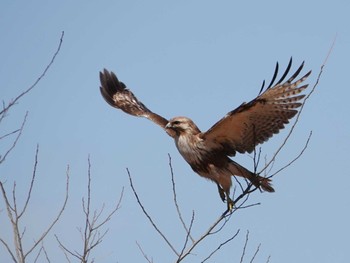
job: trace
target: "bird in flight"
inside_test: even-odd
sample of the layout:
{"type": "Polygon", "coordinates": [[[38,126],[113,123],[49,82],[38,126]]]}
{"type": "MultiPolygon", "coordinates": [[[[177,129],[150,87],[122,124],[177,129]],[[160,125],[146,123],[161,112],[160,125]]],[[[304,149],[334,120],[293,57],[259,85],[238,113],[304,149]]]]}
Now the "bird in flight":
{"type": "Polygon", "coordinates": [[[281,78],[275,83],[279,67],[277,62],[273,77],[269,86],[264,90],[264,81],[258,96],[254,99],[247,103],[243,103],[238,107],[227,114],[207,131],[203,133],[192,120],[186,117],[175,117],[169,120],[151,111],[120,81],[114,73],[105,69],[100,74],[100,90],[103,97],[108,104],[131,115],[146,118],[163,128],[175,141],[176,147],[182,156],[197,174],[216,183],[222,200],[226,200],[229,212],[233,209],[234,204],[230,196],[230,189],[232,185],[231,176],[238,176],[248,179],[255,187],[268,192],[274,192],[270,179],[259,175],[242,166],[230,158],[238,153],[252,153],[256,146],[264,142],[277,133],[297,114],[297,110],[302,104],[302,100],[306,95],[299,94],[309,86],[301,84],[311,75],[311,70],[298,80],[297,78],[303,67],[304,62],[288,80],[284,81],[292,66],[292,58],[289,63],[281,78]]]}

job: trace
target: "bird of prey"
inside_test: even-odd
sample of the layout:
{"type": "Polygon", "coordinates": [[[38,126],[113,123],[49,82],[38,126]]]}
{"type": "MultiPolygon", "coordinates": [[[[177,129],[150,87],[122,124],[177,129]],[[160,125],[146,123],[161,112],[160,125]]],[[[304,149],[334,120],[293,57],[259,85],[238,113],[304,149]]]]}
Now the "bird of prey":
{"type": "Polygon", "coordinates": [[[256,146],[264,142],[277,133],[297,114],[297,110],[302,104],[302,99],[306,96],[301,94],[309,85],[301,85],[311,73],[310,71],[300,78],[296,79],[303,68],[304,62],[288,80],[284,81],[292,66],[292,58],[289,63],[281,78],[275,83],[279,67],[277,62],[273,77],[269,86],[264,90],[264,81],[258,96],[254,99],[247,103],[243,103],[238,107],[227,114],[207,131],[203,133],[190,118],[184,117],[176,117],[169,120],[151,111],[120,81],[114,73],[105,69],[100,74],[100,90],[103,97],[108,104],[131,115],[146,118],[163,128],[175,141],[177,149],[194,171],[201,176],[211,180],[217,184],[221,199],[227,202],[228,210],[232,210],[234,204],[230,196],[230,189],[232,184],[231,176],[241,176],[250,181],[255,187],[268,192],[275,192],[271,184],[271,180],[254,173],[229,158],[238,153],[252,153],[256,146]]]}

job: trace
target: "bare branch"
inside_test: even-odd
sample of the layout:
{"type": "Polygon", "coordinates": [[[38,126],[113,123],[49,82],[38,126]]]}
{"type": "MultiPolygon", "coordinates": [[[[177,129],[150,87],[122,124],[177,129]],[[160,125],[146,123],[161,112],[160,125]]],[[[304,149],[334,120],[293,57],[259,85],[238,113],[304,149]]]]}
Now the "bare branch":
{"type": "Polygon", "coordinates": [[[9,149],[7,150],[3,156],[0,156],[0,164],[4,162],[6,158],[15,147],[19,139],[22,134],[24,127],[25,124],[27,119],[28,114],[28,110],[25,115],[20,128],[10,133],[5,136],[1,137],[3,138],[10,134],[14,134],[17,133],[17,135],[9,149]]]}
{"type": "Polygon", "coordinates": [[[188,235],[192,242],[194,242],[194,240],[192,236],[190,234],[189,230],[186,225],[184,221],[178,204],[177,199],[175,183],[174,175],[173,170],[171,159],[170,153],[169,155],[168,153],[169,163],[169,164],[171,175],[172,184],[173,196],[174,203],[176,208],[179,219],[181,221],[182,225],[185,230],[187,235],[188,235]]]}
{"type": "MultiPolygon", "coordinates": [[[[190,224],[188,230],[187,234],[186,235],[185,241],[182,249],[178,258],[178,261],[176,262],[181,262],[179,261],[185,250],[189,239],[190,235],[194,220],[194,211],[192,211],[192,215],[190,224]]],[[[194,240],[193,241],[194,243],[194,240]]]]}
{"type": "Polygon", "coordinates": [[[90,253],[96,246],[100,244],[105,236],[108,232],[108,229],[101,233],[99,229],[106,224],[120,207],[124,191],[124,187],[115,207],[108,213],[106,217],[102,218],[101,222],[99,222],[104,211],[105,204],[102,205],[101,209],[92,212],[91,207],[91,166],[90,157],[88,157],[88,170],[87,197],[87,201],[82,197],[82,208],[85,218],[84,230],[78,227],[78,231],[80,232],[83,243],[83,248],[81,254],[75,250],[74,251],[66,247],[60,240],[57,235],[55,235],[56,239],[64,253],[69,262],[69,255],[73,256],[83,263],[89,262],[90,253]]]}
{"type": "Polygon", "coordinates": [[[49,258],[48,254],[44,246],[42,246],[42,249],[44,253],[46,259],[48,263],[52,262],[51,261],[49,258]]]}
{"type": "Polygon", "coordinates": [[[179,262],[181,261],[190,254],[195,247],[208,236],[213,233],[213,230],[224,218],[225,220],[226,214],[224,213],[203,233],[201,237],[199,237],[188,249],[187,247],[186,253],[185,251],[181,257],[180,256],[177,262],[179,262]]]}
{"type": "MultiPolygon", "coordinates": [[[[10,255],[13,261],[13,262],[17,263],[19,261],[17,261],[15,256],[11,250],[8,244],[1,238],[0,237],[0,241],[4,246],[10,255]]],[[[1,185],[1,181],[0,183],[1,185]]]]}
{"type": "Polygon", "coordinates": [[[253,262],[258,253],[260,249],[261,244],[259,244],[250,262],[250,263],[254,263],[253,262]]]}
{"type": "Polygon", "coordinates": [[[15,253],[11,251],[9,245],[1,238],[1,243],[5,246],[7,250],[13,259],[16,258],[15,262],[25,262],[26,257],[41,243],[59,219],[65,208],[68,198],[69,175],[67,170],[66,192],[66,196],[63,204],[57,216],[49,226],[42,234],[36,242],[25,252],[23,248],[23,239],[26,228],[25,227],[21,233],[20,228],[20,220],[22,216],[25,212],[28,205],[30,201],[31,194],[35,180],[38,158],[38,148],[37,146],[35,157],[35,162],[30,186],[25,202],[24,207],[20,213],[17,208],[16,189],[16,182],[14,182],[12,193],[13,205],[10,204],[7,194],[2,182],[0,182],[0,186],[7,210],[8,216],[12,226],[14,242],[14,249],[15,253]]]}
{"type": "Polygon", "coordinates": [[[143,256],[147,261],[147,262],[152,263],[153,263],[153,258],[152,260],[148,258],[148,257],[143,250],[140,244],[136,241],[136,243],[143,256]]]}
{"type": "Polygon", "coordinates": [[[138,204],[142,210],[145,215],[148,219],[153,227],[159,234],[168,245],[174,253],[178,256],[179,256],[179,254],[175,249],[168,239],[165,236],[160,229],[156,225],[151,217],[145,209],[141,202],[135,189],[132,180],[131,175],[128,168],[126,168],[129,179],[130,185],[131,187],[138,204]]]}
{"type": "Polygon", "coordinates": [[[222,247],[231,241],[235,238],[236,238],[240,231],[239,228],[233,236],[222,243],[213,251],[202,261],[202,263],[210,259],[217,251],[221,249],[221,247],[222,247]]]}
{"type": "Polygon", "coordinates": [[[312,135],[312,131],[310,131],[309,135],[305,144],[303,148],[295,158],[293,159],[288,163],[275,172],[268,177],[272,177],[279,173],[291,165],[301,157],[307,148],[310,141],[312,135]]]}
{"type": "Polygon", "coordinates": [[[78,252],[73,252],[66,247],[64,245],[59,239],[57,235],[55,235],[55,237],[57,241],[58,242],[60,247],[63,251],[66,256],[66,259],[70,262],[69,258],[66,253],[70,254],[70,255],[75,257],[79,260],[82,260],[82,256],[77,253],[78,252]]]}
{"type": "Polygon", "coordinates": [[[243,263],[244,258],[248,242],[249,238],[249,232],[247,229],[246,237],[242,252],[241,256],[240,263],[243,263]]]}
{"type": "Polygon", "coordinates": [[[24,91],[14,99],[5,107],[3,109],[0,113],[1,116],[4,116],[9,109],[15,104],[16,104],[19,99],[31,91],[40,81],[43,78],[54,62],[55,59],[59,52],[60,51],[63,40],[64,35],[64,31],[62,31],[58,47],[57,47],[56,51],[51,59],[51,60],[42,73],[31,86],[24,91]]]}
{"type": "MultiPolygon", "coordinates": [[[[24,214],[29,203],[31,196],[32,190],[33,188],[36,175],[36,173],[38,161],[39,145],[37,145],[35,156],[35,161],[33,170],[32,175],[32,177],[29,189],[27,195],[27,197],[24,206],[22,210],[18,215],[18,219],[24,214]]],[[[16,205],[16,202],[14,202],[14,205],[16,205]]],[[[15,195],[14,196],[15,198],[15,195]]]]}
{"type": "Polygon", "coordinates": [[[24,257],[27,257],[44,239],[58,221],[60,218],[62,214],[65,209],[68,200],[69,194],[69,167],[68,165],[66,172],[66,183],[65,198],[63,203],[59,212],[52,222],[47,228],[38,239],[32,246],[24,255],[24,257]]]}

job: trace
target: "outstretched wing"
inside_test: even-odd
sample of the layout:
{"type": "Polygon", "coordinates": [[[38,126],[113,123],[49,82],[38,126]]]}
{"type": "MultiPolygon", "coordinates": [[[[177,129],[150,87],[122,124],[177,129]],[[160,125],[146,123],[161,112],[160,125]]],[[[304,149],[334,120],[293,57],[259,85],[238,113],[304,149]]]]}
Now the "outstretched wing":
{"type": "Polygon", "coordinates": [[[302,105],[301,101],[306,95],[297,95],[309,86],[307,85],[299,86],[311,73],[311,71],[299,79],[295,81],[303,67],[304,61],[295,73],[286,81],[282,83],[291,68],[292,60],[291,59],[286,70],[280,80],[275,84],[273,84],[276,78],[278,71],[278,62],[276,65],[275,73],[270,84],[267,89],[263,92],[263,86],[258,96],[248,103],[244,103],[234,110],[229,113],[206,132],[200,135],[204,140],[206,146],[213,150],[223,151],[228,155],[233,156],[237,152],[243,153],[247,152],[250,153],[254,150],[255,146],[264,142],[284,128],[285,124],[289,123],[289,120],[297,114],[297,109],[302,105]]]}
{"type": "MultiPolygon", "coordinates": [[[[168,122],[168,120],[157,114],[148,109],[143,103],[138,100],[132,92],[128,89],[124,83],[119,81],[117,77],[114,73],[104,69],[103,72],[100,72],[100,81],[101,83],[100,90],[103,97],[108,104],[115,108],[120,109],[127,113],[131,115],[140,117],[144,117],[152,121],[163,128],[165,131],[165,127],[168,122]]],[[[166,130],[168,134],[172,137],[174,137],[174,133],[170,130],[166,130]]]]}

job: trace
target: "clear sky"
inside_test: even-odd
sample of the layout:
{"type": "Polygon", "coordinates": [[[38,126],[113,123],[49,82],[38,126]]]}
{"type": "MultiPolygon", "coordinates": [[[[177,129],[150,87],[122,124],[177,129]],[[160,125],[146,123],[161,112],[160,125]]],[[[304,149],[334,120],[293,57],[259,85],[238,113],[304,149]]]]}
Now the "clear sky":
{"type": "MultiPolygon", "coordinates": [[[[114,71],[149,108],[167,118],[182,115],[192,118],[202,130],[206,130],[229,111],[256,96],[264,79],[270,80],[277,60],[284,68],[292,55],[295,69],[305,59],[305,73],[310,69],[314,71],[308,81],[312,86],[336,35],[337,39],[316,91],[307,104],[295,133],[275,165],[276,170],[297,155],[302,148],[311,129],[313,134],[310,144],[301,159],[273,179],[276,194],[254,192],[249,203],[262,202],[257,206],[237,212],[221,234],[207,239],[185,262],[199,262],[214,248],[240,229],[240,235],[217,253],[211,262],[239,262],[246,231],[250,232],[247,261],[261,242],[261,246],[256,262],[265,262],[270,254],[270,262],[349,262],[348,253],[350,242],[349,150],[350,126],[347,100],[349,96],[350,24],[350,2],[345,0],[325,1],[142,1],[134,1],[0,1],[0,82],[1,100],[6,103],[32,84],[47,65],[57,47],[61,33],[65,32],[61,50],[53,66],[34,90],[20,101],[1,124],[1,135],[19,126],[26,111],[30,113],[23,134],[14,151],[0,167],[0,179],[7,182],[8,190],[16,180],[19,201],[28,185],[33,167],[36,144],[40,145],[37,182],[34,188],[32,201],[23,222],[26,227],[26,245],[31,243],[54,216],[64,197],[66,166],[70,165],[71,182],[68,207],[60,220],[44,243],[52,262],[64,262],[64,256],[52,234],[57,234],[63,242],[73,250],[79,250],[82,246],[77,228],[84,225],[80,199],[86,194],[88,154],[91,160],[93,206],[98,209],[105,202],[106,210],[111,209],[125,187],[122,207],[108,224],[109,232],[94,254],[96,262],[146,262],[137,246],[136,240],[155,262],[173,262],[175,258],[172,252],[153,229],[137,205],[129,185],[126,168],[130,169],[135,185],[144,204],[164,232],[180,250],[186,237],[176,215],[172,200],[168,153],[172,156],[179,201],[185,220],[190,221],[193,209],[195,211],[194,236],[200,235],[224,210],[225,206],[218,197],[216,186],[196,175],[178,153],[173,141],[158,127],[147,120],[129,116],[108,106],[100,96],[98,72],[104,68],[114,71]]],[[[2,198],[0,204],[0,236],[9,241],[11,235],[2,198]]],[[[271,156],[283,138],[285,131],[262,146],[264,154],[271,156]]],[[[251,158],[237,155],[237,160],[252,169],[251,158]]],[[[10,258],[0,246],[0,262],[10,262],[10,258]]],[[[2,154],[8,144],[2,141],[0,145],[2,154]]]]}

